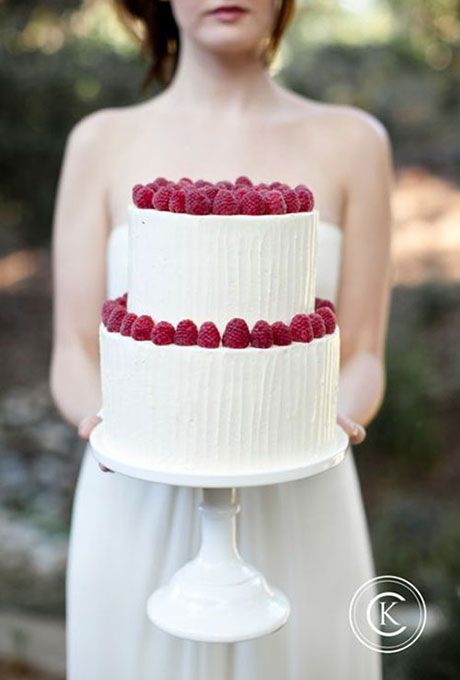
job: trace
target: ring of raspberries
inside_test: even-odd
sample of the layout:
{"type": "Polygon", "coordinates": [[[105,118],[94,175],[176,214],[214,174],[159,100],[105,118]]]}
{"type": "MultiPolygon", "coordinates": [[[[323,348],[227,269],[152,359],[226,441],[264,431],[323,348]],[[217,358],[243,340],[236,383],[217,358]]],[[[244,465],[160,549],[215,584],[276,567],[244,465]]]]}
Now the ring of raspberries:
{"type": "Polygon", "coordinates": [[[243,318],[233,318],[228,322],[222,334],[212,321],[205,322],[199,327],[190,319],[181,320],[176,327],[166,321],[155,322],[149,315],[137,315],[127,310],[127,294],[115,299],[106,300],[102,308],[102,322],[109,332],[116,332],[139,341],[149,341],[156,345],[167,345],[174,344],[184,346],[197,345],[204,348],[217,348],[221,346],[241,349],[249,347],[262,348],[289,345],[293,342],[309,343],[314,339],[333,333],[336,327],[336,317],[334,304],[328,300],[315,298],[315,312],[308,314],[299,313],[294,316],[289,324],[279,321],[271,324],[263,320],[257,321],[251,331],[243,318]]]}
{"type": "Polygon", "coordinates": [[[147,184],[136,184],[132,191],[133,202],[138,208],[196,215],[258,215],[309,212],[315,207],[313,193],[302,183],[293,188],[284,183],[278,182],[254,184],[248,177],[240,176],[234,182],[222,181],[215,183],[202,180],[193,181],[185,177],[176,182],[160,177],[147,184]]]}

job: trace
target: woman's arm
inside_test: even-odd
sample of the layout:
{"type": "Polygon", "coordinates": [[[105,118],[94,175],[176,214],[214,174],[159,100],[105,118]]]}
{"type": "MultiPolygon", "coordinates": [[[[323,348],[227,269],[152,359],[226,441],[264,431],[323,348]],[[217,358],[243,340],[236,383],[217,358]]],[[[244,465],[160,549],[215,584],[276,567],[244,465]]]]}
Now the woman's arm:
{"type": "MultiPolygon", "coordinates": [[[[351,421],[365,427],[374,418],[380,407],[385,392],[385,345],[391,287],[391,194],[393,179],[390,143],[386,131],[376,120],[365,114],[354,111],[346,122],[348,143],[345,217],[344,222],[344,245],[338,306],[338,318],[341,334],[341,371],[339,389],[339,415],[345,423],[351,421]]],[[[362,442],[364,431],[358,432],[354,443],[362,442]]]]}
{"type": "Polygon", "coordinates": [[[53,303],[53,343],[50,376],[50,386],[55,403],[65,418],[76,427],[87,416],[94,414],[100,409],[101,401],[98,356],[98,328],[101,307],[105,296],[105,252],[109,221],[105,202],[109,155],[107,128],[110,112],[100,112],[86,118],[74,128],[67,143],[57,197],[52,243],[54,296],[53,303]]]}

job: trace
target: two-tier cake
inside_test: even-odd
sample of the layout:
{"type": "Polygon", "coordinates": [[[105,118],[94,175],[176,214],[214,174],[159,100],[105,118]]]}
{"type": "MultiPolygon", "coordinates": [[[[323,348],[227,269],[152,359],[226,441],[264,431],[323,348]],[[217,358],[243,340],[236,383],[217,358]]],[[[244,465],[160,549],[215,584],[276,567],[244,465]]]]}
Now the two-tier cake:
{"type": "Polygon", "coordinates": [[[315,297],[316,232],[318,216],[311,193],[304,185],[293,189],[279,182],[255,186],[243,176],[234,183],[181,180],[175,183],[159,178],[149,185],[136,185],[129,213],[129,288],[125,296],[104,303],[100,333],[101,368],[105,443],[113,459],[130,459],[133,465],[168,471],[218,473],[274,470],[303,464],[330,448],[336,435],[337,395],[339,363],[339,332],[332,303],[315,297]]]}

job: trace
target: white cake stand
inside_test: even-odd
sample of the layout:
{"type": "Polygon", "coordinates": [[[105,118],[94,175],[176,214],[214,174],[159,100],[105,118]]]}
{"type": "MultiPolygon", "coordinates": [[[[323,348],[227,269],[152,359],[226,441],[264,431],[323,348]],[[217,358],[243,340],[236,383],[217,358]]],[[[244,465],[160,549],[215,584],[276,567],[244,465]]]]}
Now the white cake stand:
{"type": "Polygon", "coordinates": [[[328,449],[301,466],[282,468],[263,472],[233,471],[229,474],[209,474],[163,469],[144,468],[133,465],[129,450],[124,457],[112,457],[104,441],[104,423],[102,422],[92,432],[90,442],[96,460],[113,471],[144,480],[175,485],[203,488],[203,500],[199,507],[201,516],[201,543],[197,556],[178,570],[169,582],[158,589],[148,599],[147,612],[151,621],[167,632],[186,639],[207,642],[235,642],[255,638],[274,632],[287,622],[291,605],[283,593],[269,585],[262,574],[243,560],[238,551],[236,536],[236,516],[240,509],[237,500],[237,487],[258,486],[297,480],[321,473],[339,464],[344,459],[349,439],[338,425],[335,440],[328,449]]]}

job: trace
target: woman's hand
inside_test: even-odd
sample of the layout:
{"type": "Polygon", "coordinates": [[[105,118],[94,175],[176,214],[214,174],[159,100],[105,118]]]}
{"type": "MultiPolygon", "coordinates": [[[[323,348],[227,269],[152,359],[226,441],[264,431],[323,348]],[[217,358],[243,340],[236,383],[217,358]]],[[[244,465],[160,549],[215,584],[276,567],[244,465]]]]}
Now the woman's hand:
{"type": "Polygon", "coordinates": [[[363,426],[344,415],[338,414],[337,419],[338,424],[342,427],[345,432],[349,437],[350,441],[350,444],[355,445],[362,443],[366,437],[366,431],[363,426]]]}
{"type": "Polygon", "coordinates": [[[80,422],[78,429],[78,433],[81,438],[86,441],[88,440],[93,429],[100,423],[102,419],[98,415],[94,416],[90,416],[83,418],[80,422]]]}
{"type": "MultiPolygon", "coordinates": [[[[79,425],[78,429],[78,433],[81,438],[86,441],[88,440],[92,431],[102,420],[99,416],[89,416],[82,419],[79,425]]],[[[114,472],[111,470],[102,464],[100,462],[99,464],[101,471],[106,472],[114,472]]]]}

